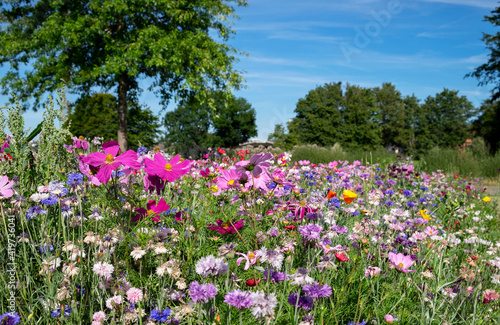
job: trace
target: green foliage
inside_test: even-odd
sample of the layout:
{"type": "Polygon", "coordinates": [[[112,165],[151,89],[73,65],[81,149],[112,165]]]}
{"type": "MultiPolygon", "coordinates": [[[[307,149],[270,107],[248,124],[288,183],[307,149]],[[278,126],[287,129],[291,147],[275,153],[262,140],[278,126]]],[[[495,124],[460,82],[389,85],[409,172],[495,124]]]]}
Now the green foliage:
{"type": "Polygon", "coordinates": [[[294,146],[298,144],[298,138],[295,133],[288,132],[283,124],[276,124],[275,127],[274,132],[269,135],[268,138],[269,141],[274,141],[274,147],[280,148],[284,150],[291,150],[294,146]]]}
{"type": "Polygon", "coordinates": [[[203,99],[206,90],[219,89],[226,91],[240,86],[242,79],[238,71],[233,68],[236,50],[225,43],[234,32],[230,27],[231,19],[236,18],[235,9],[231,4],[246,6],[245,0],[215,0],[185,1],[165,0],[151,1],[147,0],[63,1],[54,0],[38,1],[16,1],[0,2],[0,14],[8,23],[5,28],[0,29],[0,66],[9,63],[10,69],[0,81],[5,95],[11,88],[22,102],[34,97],[36,106],[44,93],[54,91],[66,83],[71,90],[81,93],[89,93],[92,87],[101,87],[107,90],[117,86],[119,105],[119,138],[123,150],[126,145],[127,106],[139,91],[138,80],[147,76],[154,79],[150,90],[155,90],[165,105],[172,97],[185,98],[191,94],[203,99]]]}
{"type": "MultiPolygon", "coordinates": [[[[116,97],[110,94],[97,93],[91,96],[86,96],[79,99],[72,108],[69,108],[68,121],[71,122],[69,129],[74,136],[83,136],[89,139],[96,137],[103,137],[105,141],[116,140],[118,125],[118,106],[116,97]]],[[[142,108],[136,103],[129,103],[128,112],[128,122],[127,124],[129,140],[129,146],[135,149],[142,145],[150,148],[157,143],[158,129],[160,127],[159,120],[151,111],[149,108],[142,108]]]]}
{"type": "Polygon", "coordinates": [[[494,101],[490,100],[486,100],[480,108],[480,115],[477,120],[475,120],[473,124],[473,128],[477,136],[484,138],[488,145],[491,153],[494,154],[499,151],[500,147],[500,134],[499,130],[500,126],[500,102],[497,100],[494,101]]]}
{"type": "Polygon", "coordinates": [[[250,138],[257,135],[256,118],[255,111],[245,98],[239,98],[220,92],[214,92],[211,97],[211,101],[201,104],[194,98],[184,102],[173,111],[166,114],[165,119],[166,132],[165,137],[165,142],[173,147],[175,151],[185,156],[198,157],[207,147],[234,147],[241,143],[246,142],[250,138]]]}

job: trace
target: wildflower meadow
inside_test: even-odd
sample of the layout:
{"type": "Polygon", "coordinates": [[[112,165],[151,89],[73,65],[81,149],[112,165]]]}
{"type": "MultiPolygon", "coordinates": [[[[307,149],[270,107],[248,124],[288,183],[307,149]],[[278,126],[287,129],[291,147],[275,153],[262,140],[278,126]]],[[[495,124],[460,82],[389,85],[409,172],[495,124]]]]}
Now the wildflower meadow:
{"type": "Polygon", "coordinates": [[[290,154],[259,153],[251,155],[244,150],[231,157],[217,147],[197,161],[151,148],[121,151],[117,142],[74,137],[58,125],[63,113],[48,102],[41,127],[32,134],[25,134],[20,106],[6,109],[7,115],[0,115],[0,130],[8,128],[10,133],[1,139],[0,183],[1,233],[0,258],[0,324],[301,324],[496,324],[500,319],[500,226],[495,205],[485,194],[480,180],[455,174],[447,175],[439,171],[429,173],[417,170],[410,156],[382,165],[343,160],[318,165],[304,159],[292,164],[290,154]]]}

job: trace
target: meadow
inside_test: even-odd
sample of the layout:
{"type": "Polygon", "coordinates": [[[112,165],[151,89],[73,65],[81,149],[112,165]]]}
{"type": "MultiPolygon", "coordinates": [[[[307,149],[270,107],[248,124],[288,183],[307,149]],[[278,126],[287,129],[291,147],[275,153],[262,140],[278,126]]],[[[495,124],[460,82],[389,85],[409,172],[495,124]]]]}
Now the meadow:
{"type": "Polygon", "coordinates": [[[345,157],[314,163],[300,155],[238,152],[234,155],[215,149],[196,161],[168,154],[156,148],[121,151],[116,142],[74,137],[71,144],[67,144],[68,131],[58,127],[57,119],[63,119],[62,112],[48,104],[36,146],[32,134],[25,134],[20,107],[8,109],[8,116],[0,115],[0,127],[8,127],[11,134],[2,139],[0,169],[1,230],[0,260],[0,324],[302,324],[494,324],[499,321],[500,249],[499,223],[496,204],[484,193],[482,179],[452,173],[424,170],[409,159],[399,158],[378,162],[370,156],[364,160],[345,157]]]}

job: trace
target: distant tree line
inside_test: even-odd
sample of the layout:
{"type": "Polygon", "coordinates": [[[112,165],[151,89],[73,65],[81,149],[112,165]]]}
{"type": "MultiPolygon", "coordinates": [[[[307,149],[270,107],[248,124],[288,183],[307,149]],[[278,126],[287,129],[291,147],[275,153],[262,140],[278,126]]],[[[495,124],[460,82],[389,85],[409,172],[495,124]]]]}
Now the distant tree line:
{"type": "Polygon", "coordinates": [[[381,87],[367,88],[338,82],[326,84],[310,91],[306,96],[298,101],[295,111],[296,115],[286,126],[281,124],[275,126],[274,132],[269,136],[269,140],[275,141],[275,145],[287,149],[299,144],[315,144],[323,146],[330,146],[338,143],[347,149],[358,149],[371,150],[382,147],[392,147],[408,153],[416,154],[425,152],[434,147],[451,148],[461,146],[469,137],[482,136],[493,154],[498,150],[499,138],[499,101],[487,101],[478,109],[464,96],[459,96],[458,91],[446,89],[421,101],[414,95],[404,96],[390,83],[384,83],[381,87]]]}

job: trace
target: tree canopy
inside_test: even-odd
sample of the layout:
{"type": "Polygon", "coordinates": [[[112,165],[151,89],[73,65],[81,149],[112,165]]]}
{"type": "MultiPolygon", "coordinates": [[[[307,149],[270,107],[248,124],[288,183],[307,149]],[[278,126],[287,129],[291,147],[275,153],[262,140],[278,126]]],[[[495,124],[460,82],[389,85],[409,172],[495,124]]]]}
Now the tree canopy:
{"type": "MultiPolygon", "coordinates": [[[[90,139],[94,137],[103,137],[105,141],[112,140],[116,140],[118,127],[117,118],[117,98],[110,94],[99,93],[91,96],[86,96],[79,99],[73,106],[69,108],[68,117],[68,122],[70,122],[70,132],[76,136],[83,136],[90,139]]],[[[159,119],[153,114],[149,108],[140,107],[137,103],[128,103],[128,121],[127,125],[128,129],[129,147],[135,149],[142,145],[150,148],[157,143],[160,124],[159,119]]]]}
{"type": "Polygon", "coordinates": [[[20,100],[25,101],[34,97],[36,105],[44,93],[53,91],[65,85],[72,91],[84,95],[89,94],[92,87],[99,87],[105,90],[116,89],[118,100],[118,140],[123,150],[127,147],[127,103],[136,101],[140,91],[138,81],[144,77],[152,80],[150,89],[158,95],[164,105],[173,97],[184,98],[192,95],[202,100],[206,90],[220,89],[226,91],[240,86],[242,78],[233,66],[236,50],[225,43],[234,32],[230,27],[230,20],[236,17],[231,3],[246,5],[245,0],[199,0],[195,1],[159,0],[155,1],[143,0],[13,0],[0,2],[0,16],[8,23],[0,31],[0,67],[7,63],[11,66],[8,72],[0,81],[4,94],[13,91],[20,100]]]}
{"type": "Polygon", "coordinates": [[[204,103],[200,103],[196,100],[188,100],[179,105],[175,110],[167,113],[165,117],[165,125],[166,129],[165,142],[169,145],[173,146],[175,151],[186,156],[196,157],[208,147],[224,147],[226,148],[238,146],[239,144],[247,141],[252,137],[257,135],[256,116],[255,110],[245,98],[237,97],[219,92],[215,92],[210,95],[212,104],[204,103]]]}

